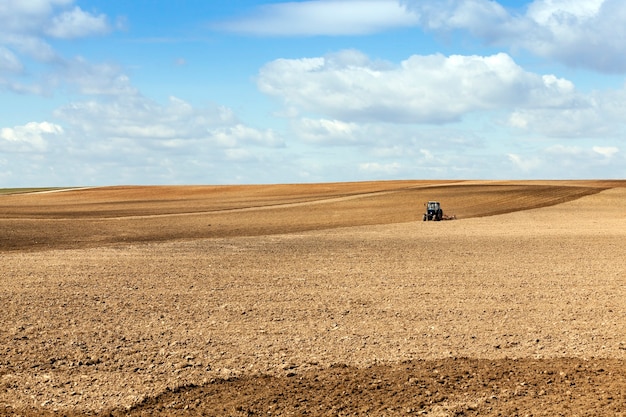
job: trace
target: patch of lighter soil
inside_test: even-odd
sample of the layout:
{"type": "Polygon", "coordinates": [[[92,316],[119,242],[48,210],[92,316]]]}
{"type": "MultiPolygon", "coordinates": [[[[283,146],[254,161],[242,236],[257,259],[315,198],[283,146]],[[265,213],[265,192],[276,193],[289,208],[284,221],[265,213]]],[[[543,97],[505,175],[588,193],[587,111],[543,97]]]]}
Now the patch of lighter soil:
{"type": "Polygon", "coordinates": [[[0,299],[4,311],[0,321],[0,403],[18,408],[33,406],[51,410],[98,410],[131,405],[172,387],[239,375],[295,373],[339,363],[359,366],[407,360],[458,357],[485,358],[626,358],[626,220],[622,208],[626,190],[615,189],[557,206],[490,217],[444,222],[422,222],[337,229],[296,234],[123,245],[115,247],[3,254],[0,299]]]}
{"type": "MultiPolygon", "coordinates": [[[[568,202],[548,207],[519,211],[501,215],[469,219],[465,219],[460,229],[484,235],[503,235],[536,236],[553,235],[564,236],[588,235],[607,236],[624,236],[626,221],[626,212],[624,204],[626,200],[626,188],[614,188],[568,202]],[[482,229],[479,233],[476,229],[482,229]]],[[[453,225],[450,229],[460,230],[453,225]]]]}

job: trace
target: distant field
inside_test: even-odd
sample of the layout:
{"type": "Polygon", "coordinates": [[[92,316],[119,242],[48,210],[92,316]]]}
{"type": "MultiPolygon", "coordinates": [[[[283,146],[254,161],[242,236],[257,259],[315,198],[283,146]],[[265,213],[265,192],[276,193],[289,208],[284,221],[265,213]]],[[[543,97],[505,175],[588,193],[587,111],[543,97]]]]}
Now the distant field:
{"type": "Polygon", "coordinates": [[[236,186],[104,187],[46,193],[20,193],[0,196],[0,415],[43,416],[275,416],[298,415],[327,416],[487,416],[626,415],[626,181],[591,181],[401,181],[322,184],[236,186]],[[440,200],[445,214],[457,216],[455,221],[422,222],[425,201],[440,200]]]}
{"type": "Polygon", "coordinates": [[[0,228],[5,228],[0,240],[0,251],[63,247],[80,247],[120,242],[168,241],[173,239],[208,238],[231,236],[256,236],[367,225],[403,223],[422,219],[426,200],[440,200],[445,214],[454,215],[459,219],[488,216],[558,204],[615,187],[624,187],[626,182],[612,181],[534,181],[523,182],[456,181],[390,181],[374,182],[279,185],[217,186],[100,187],[59,192],[10,195],[0,199],[0,228]]]}

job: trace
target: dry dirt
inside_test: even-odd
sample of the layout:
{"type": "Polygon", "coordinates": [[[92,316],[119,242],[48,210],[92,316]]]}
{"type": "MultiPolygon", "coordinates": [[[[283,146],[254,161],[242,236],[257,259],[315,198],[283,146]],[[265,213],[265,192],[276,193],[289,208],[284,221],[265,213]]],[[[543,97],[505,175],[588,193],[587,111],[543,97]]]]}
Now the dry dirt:
{"type": "Polygon", "coordinates": [[[0,196],[0,415],[222,415],[522,416],[626,415],[626,181],[449,182],[399,181],[391,182],[214,187],[114,187],[0,196]],[[446,214],[456,214],[458,221],[421,222],[424,201],[439,199],[446,214]]]}

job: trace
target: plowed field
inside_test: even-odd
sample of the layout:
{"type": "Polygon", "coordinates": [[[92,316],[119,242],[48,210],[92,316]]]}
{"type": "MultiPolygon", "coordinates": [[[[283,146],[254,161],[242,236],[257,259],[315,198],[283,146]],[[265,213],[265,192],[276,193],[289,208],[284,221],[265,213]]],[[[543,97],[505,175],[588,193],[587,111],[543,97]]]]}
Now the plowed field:
{"type": "Polygon", "coordinates": [[[402,416],[626,415],[626,181],[451,182],[441,181],[395,181],[387,182],[255,186],[117,187],[0,195],[0,415],[351,415],[402,416]],[[455,221],[422,222],[425,201],[440,200],[445,214],[457,216],[455,221]]]}

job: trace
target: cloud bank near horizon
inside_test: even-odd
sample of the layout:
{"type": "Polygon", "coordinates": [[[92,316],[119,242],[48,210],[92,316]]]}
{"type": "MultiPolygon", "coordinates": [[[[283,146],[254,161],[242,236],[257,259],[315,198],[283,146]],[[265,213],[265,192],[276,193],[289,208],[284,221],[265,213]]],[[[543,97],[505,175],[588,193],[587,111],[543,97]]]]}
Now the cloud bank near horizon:
{"type": "MultiPolygon", "coordinates": [[[[191,183],[288,182],[402,178],[624,177],[626,157],[622,151],[625,132],[626,84],[591,89],[568,77],[568,68],[583,69],[592,81],[607,74],[626,74],[626,38],[623,26],[626,5],[616,0],[573,1],[535,0],[516,10],[489,0],[398,1],[388,0],[323,0],[264,4],[212,25],[227,43],[236,34],[250,38],[347,37],[355,40],[398,29],[415,31],[417,38],[461,32],[485,45],[471,54],[464,50],[454,54],[420,53],[406,41],[401,60],[368,50],[368,42],[322,54],[299,53],[299,57],[276,57],[269,39],[267,58],[250,77],[257,89],[246,94],[266,98],[275,108],[254,111],[266,115],[251,123],[240,114],[241,104],[233,106],[207,100],[200,104],[179,95],[174,85],[167,95],[153,93],[128,65],[111,59],[99,61],[66,52],[66,42],[125,35],[120,29],[127,18],[79,6],[77,0],[43,0],[30,4],[13,1],[0,5],[0,18],[9,23],[0,28],[0,95],[58,101],[57,106],[44,117],[19,123],[0,122],[0,182],[34,185],[90,183],[191,183]],[[542,64],[530,69],[527,63],[539,59],[542,64]]],[[[170,59],[180,71],[194,60],[174,54],[170,59]]]]}

